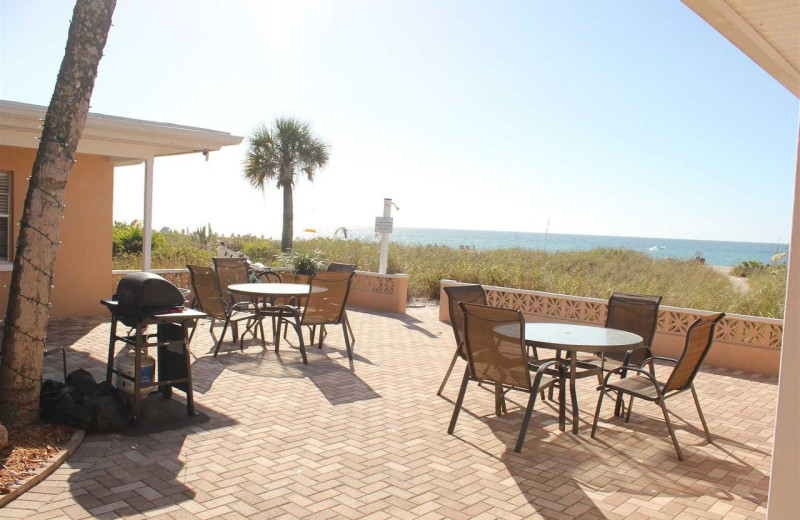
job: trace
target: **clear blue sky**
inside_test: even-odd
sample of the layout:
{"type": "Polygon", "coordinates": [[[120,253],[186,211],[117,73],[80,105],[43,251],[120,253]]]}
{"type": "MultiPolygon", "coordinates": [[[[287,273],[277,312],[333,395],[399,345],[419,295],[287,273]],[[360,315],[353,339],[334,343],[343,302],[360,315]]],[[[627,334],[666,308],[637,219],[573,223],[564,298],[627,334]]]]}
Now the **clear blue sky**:
{"type": "MultiPolygon", "coordinates": [[[[92,101],[93,112],[204,127],[245,136],[259,123],[286,114],[307,120],[331,146],[331,161],[313,184],[301,180],[295,196],[295,232],[307,227],[370,226],[382,209],[382,197],[393,197],[402,210],[395,215],[396,226],[542,231],[550,218],[550,232],[777,242],[788,242],[798,133],[798,100],[679,1],[470,2],[464,1],[356,1],[284,2],[119,0],[92,101]]],[[[156,160],[154,226],[196,228],[210,221],[217,231],[279,235],[282,210],[279,190],[257,193],[240,176],[246,143],[212,154],[208,164],[199,155],[156,160]]],[[[72,1],[0,0],[0,98],[47,105],[63,53],[72,1]]],[[[115,219],[125,220],[142,217],[142,166],[118,169],[115,178],[115,219]]]]}

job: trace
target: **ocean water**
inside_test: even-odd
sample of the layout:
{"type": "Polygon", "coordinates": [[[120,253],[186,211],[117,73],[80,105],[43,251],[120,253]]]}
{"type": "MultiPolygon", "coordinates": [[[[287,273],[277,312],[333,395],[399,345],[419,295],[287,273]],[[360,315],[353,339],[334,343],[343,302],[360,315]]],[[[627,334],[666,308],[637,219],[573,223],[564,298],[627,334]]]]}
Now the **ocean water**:
{"type": "MultiPolygon", "coordinates": [[[[598,248],[622,248],[643,252],[655,258],[691,259],[701,255],[709,265],[734,266],[745,260],[754,260],[767,263],[775,253],[788,251],[788,244],[716,241],[612,236],[532,233],[422,228],[396,228],[391,236],[391,242],[412,245],[441,245],[458,249],[462,246],[479,250],[513,248],[545,250],[549,252],[587,250],[598,248]]],[[[348,228],[348,237],[379,241],[379,236],[370,228],[348,228]]],[[[318,236],[333,236],[334,230],[319,230],[318,236]]]]}

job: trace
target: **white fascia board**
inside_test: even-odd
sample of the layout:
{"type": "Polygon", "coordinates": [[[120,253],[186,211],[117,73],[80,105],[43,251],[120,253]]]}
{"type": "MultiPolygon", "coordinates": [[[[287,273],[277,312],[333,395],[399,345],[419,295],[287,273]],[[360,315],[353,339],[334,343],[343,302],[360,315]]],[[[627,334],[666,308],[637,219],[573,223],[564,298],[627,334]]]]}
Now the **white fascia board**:
{"type": "Polygon", "coordinates": [[[745,19],[741,16],[724,0],[682,0],[682,2],[737,47],[776,80],[796,96],[800,98],[800,72],[796,69],[745,19]]]}
{"type": "MultiPolygon", "coordinates": [[[[147,158],[218,150],[222,147],[241,143],[242,137],[212,130],[171,124],[131,119],[90,113],[78,147],[78,152],[113,157],[115,163],[136,163],[147,158]]],[[[46,112],[46,107],[0,100],[0,144],[38,149],[38,138],[41,134],[41,124],[46,112]]]]}

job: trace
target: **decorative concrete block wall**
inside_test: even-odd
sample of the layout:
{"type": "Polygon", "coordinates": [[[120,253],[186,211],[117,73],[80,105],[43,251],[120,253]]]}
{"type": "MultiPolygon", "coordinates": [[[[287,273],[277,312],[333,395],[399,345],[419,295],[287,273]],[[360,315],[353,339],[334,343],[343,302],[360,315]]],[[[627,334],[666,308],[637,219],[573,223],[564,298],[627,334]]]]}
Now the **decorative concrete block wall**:
{"type": "MultiPolygon", "coordinates": [[[[728,314],[717,327],[714,343],[705,361],[709,365],[723,367],[773,376],[778,374],[783,328],[783,320],[728,314]]],[[[607,308],[606,300],[484,285],[490,305],[499,307],[521,309],[527,321],[542,322],[583,323],[601,326],[605,323],[607,308]]],[[[672,357],[678,357],[682,351],[687,329],[697,317],[711,313],[705,311],[665,306],[661,306],[656,334],[653,343],[654,354],[672,357]]],[[[440,289],[440,320],[449,322],[449,307],[446,293],[440,289]]],[[[441,280],[441,287],[464,284],[450,280],[441,280]]]]}
{"type": "MultiPolygon", "coordinates": [[[[405,314],[408,289],[408,274],[398,274],[384,275],[370,272],[356,271],[348,302],[348,307],[394,313],[405,314]]],[[[189,273],[187,269],[157,269],[151,271],[164,277],[179,287],[186,288],[191,288],[189,273]]],[[[112,285],[110,294],[114,294],[119,281],[124,275],[135,271],[114,270],[112,274],[112,285]]],[[[278,270],[284,282],[292,282],[296,279],[291,272],[278,270]]]]}

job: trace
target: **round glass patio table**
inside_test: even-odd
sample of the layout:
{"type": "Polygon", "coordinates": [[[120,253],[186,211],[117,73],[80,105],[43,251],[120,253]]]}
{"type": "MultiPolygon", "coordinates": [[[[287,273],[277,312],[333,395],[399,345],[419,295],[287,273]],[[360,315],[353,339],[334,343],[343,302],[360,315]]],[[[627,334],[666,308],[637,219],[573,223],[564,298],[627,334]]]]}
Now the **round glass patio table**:
{"type": "MultiPolygon", "coordinates": [[[[583,352],[596,354],[605,353],[622,353],[643,345],[643,340],[639,335],[617,329],[586,325],[555,323],[525,323],[524,340],[526,345],[537,348],[546,348],[558,350],[565,350],[570,352],[569,377],[570,391],[572,404],[572,430],[574,434],[578,434],[578,407],[575,383],[577,368],[577,353],[583,352]]],[[[500,326],[495,329],[498,333],[511,337],[518,338],[519,334],[519,326],[510,324],[500,326]]]]}
{"type": "MultiPolygon", "coordinates": [[[[253,297],[256,301],[261,300],[263,305],[265,305],[276,298],[289,297],[287,298],[307,296],[312,289],[309,284],[284,283],[242,283],[228,285],[227,289],[232,293],[249,296],[253,297]]],[[[255,330],[261,329],[262,343],[266,340],[260,319],[251,325],[252,328],[258,326],[255,330]]],[[[275,321],[273,317],[273,344],[278,339],[274,336],[279,332],[274,329],[275,321]]],[[[314,287],[313,292],[320,292],[328,290],[323,287],[314,287]]],[[[264,312],[259,313],[262,317],[267,313],[265,308],[264,312]]]]}

